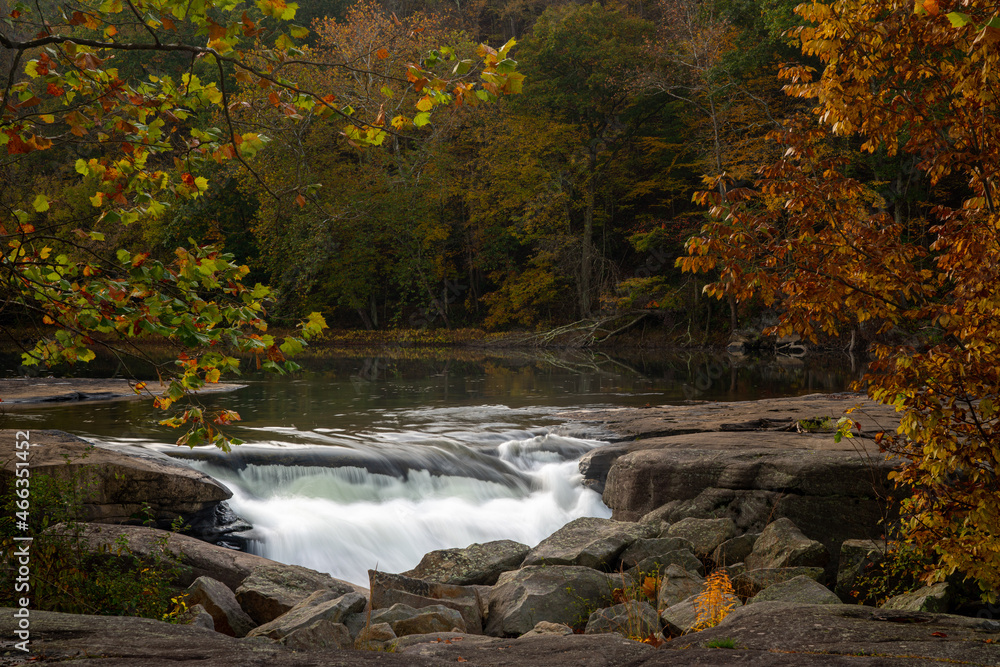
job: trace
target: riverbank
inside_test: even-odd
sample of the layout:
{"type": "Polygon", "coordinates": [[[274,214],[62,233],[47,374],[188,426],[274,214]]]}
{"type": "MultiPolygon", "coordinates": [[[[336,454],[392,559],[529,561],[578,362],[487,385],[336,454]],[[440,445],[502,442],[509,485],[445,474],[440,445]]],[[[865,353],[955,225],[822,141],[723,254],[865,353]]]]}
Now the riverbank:
{"type": "MultiPolygon", "coordinates": [[[[575,418],[601,422],[624,439],[594,452],[589,464],[612,451],[604,486],[605,499],[622,520],[576,519],[533,547],[505,541],[428,553],[417,567],[398,576],[373,571],[367,591],[306,568],[290,566],[144,526],[121,526],[105,512],[105,524],[85,523],[78,535],[94,550],[125,541],[142,556],[165,544],[183,568],[177,585],[202,602],[187,618],[194,626],[150,620],[32,612],[32,651],[41,661],[84,657],[81,664],[161,665],[214,657],[232,665],[437,665],[441,664],[606,666],[759,664],[764,665],[924,665],[950,663],[993,666],[1000,658],[1000,624],[988,618],[955,617],[929,610],[944,598],[937,593],[879,608],[844,603],[843,580],[880,547],[859,531],[873,516],[858,512],[861,469],[850,461],[875,456],[861,436],[885,427],[892,416],[865,405],[851,415],[861,424],[854,437],[833,444],[829,420],[859,400],[854,394],[731,404],[696,403],[680,406],[572,413],[575,418]],[[735,609],[717,627],[696,632],[696,601],[712,568],[725,570],[734,584],[735,609]],[[823,525],[852,514],[865,520],[838,527],[848,537],[831,539],[823,525]],[[645,573],[656,571],[656,588],[644,591],[645,573]],[[806,512],[828,513],[839,504],[841,514],[809,517],[806,512]],[[644,465],[633,465],[633,456],[652,456],[644,465]],[[792,519],[788,508],[798,508],[802,518],[792,519]]],[[[184,487],[173,498],[205,497],[197,512],[208,515],[227,497],[209,477],[160,467],[148,474],[158,462],[137,462],[124,451],[101,451],[98,458],[71,464],[104,472],[87,491],[113,505],[114,488],[148,489],[167,517],[171,500],[152,486],[180,474],[184,487]]],[[[33,431],[33,475],[47,466],[70,465],[73,437],[33,431]]],[[[8,485],[14,472],[14,432],[1,432],[8,485]]],[[[14,636],[13,610],[0,611],[0,634],[14,636]]],[[[5,646],[7,659],[19,655],[5,646]]]]}
{"type": "MultiPolygon", "coordinates": [[[[151,382],[144,383],[142,388],[137,388],[137,383],[124,379],[27,377],[23,378],[0,378],[0,400],[4,408],[16,408],[22,406],[31,406],[36,407],[40,404],[57,404],[80,401],[97,401],[130,400],[152,398],[158,393],[159,384],[151,382]]],[[[193,394],[210,394],[230,392],[246,386],[234,383],[219,383],[207,385],[193,394]]]]}

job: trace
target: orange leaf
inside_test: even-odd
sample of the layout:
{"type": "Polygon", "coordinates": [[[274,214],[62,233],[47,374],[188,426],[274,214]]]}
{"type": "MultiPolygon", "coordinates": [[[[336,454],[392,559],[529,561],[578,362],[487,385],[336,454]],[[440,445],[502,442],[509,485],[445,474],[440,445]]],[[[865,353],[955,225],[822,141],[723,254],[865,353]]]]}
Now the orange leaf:
{"type": "Polygon", "coordinates": [[[376,51],[376,57],[381,60],[383,60],[389,57],[389,53],[387,49],[381,48],[376,51]]]}
{"type": "Polygon", "coordinates": [[[304,195],[299,194],[295,199],[295,201],[300,207],[304,207],[306,204],[306,199],[302,196],[304,195]]]}

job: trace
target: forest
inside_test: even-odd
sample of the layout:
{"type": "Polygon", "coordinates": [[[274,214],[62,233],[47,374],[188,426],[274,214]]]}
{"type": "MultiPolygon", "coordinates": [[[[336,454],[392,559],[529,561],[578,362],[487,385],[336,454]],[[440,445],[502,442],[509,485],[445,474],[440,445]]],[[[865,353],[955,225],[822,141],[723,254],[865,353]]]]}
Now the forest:
{"type": "MultiPolygon", "coordinates": [[[[250,269],[246,282],[272,286],[271,319],[288,322],[318,310],[335,329],[433,328],[542,329],[587,318],[647,316],[684,344],[724,341],[730,330],[757,312],[731,302],[721,307],[700,294],[706,280],[674,268],[688,237],[700,227],[707,210],[691,201],[704,176],[725,173],[732,183],[749,183],[757,163],[781,151],[767,136],[803,105],[784,94],[776,75],[779,64],[797,56],[782,33],[795,22],[794,2],[667,0],[649,5],[503,2],[445,3],[365,2],[359,4],[307,2],[296,9],[304,64],[288,67],[300,88],[335,97],[356,118],[389,120],[426,98],[407,77],[408,65],[432,54],[447,64],[470,68],[478,44],[513,45],[508,57],[520,94],[501,95],[491,104],[453,103],[413,122],[397,120],[384,144],[364,147],[345,134],[344,115],[289,110],[274,89],[251,81],[186,54],[121,50],[113,58],[122,81],[187,68],[205,89],[227,90],[231,115],[224,121],[208,99],[168,122],[173,139],[189,133],[188,146],[175,143],[155,157],[161,161],[190,160],[190,143],[207,141],[190,130],[231,122],[240,134],[253,133],[268,143],[235,159],[210,159],[188,172],[208,180],[203,191],[184,193],[130,225],[121,225],[123,200],[109,187],[94,201],[93,184],[101,175],[74,166],[104,156],[113,131],[95,143],[70,116],[54,118],[45,134],[59,137],[44,151],[13,152],[3,157],[4,180],[19,185],[0,194],[7,216],[20,207],[49,225],[53,243],[80,247],[81,234],[101,234],[105,244],[170,262],[178,247],[210,244],[250,269]],[[52,203],[45,212],[29,206],[39,193],[52,203]]],[[[893,208],[914,197],[917,185],[897,167],[860,160],[866,178],[893,208]]],[[[95,19],[84,18],[73,29],[101,33],[95,19]]],[[[48,99],[34,108],[18,107],[46,119],[48,99]]],[[[9,57],[3,68],[17,80],[9,57]]],[[[7,308],[7,319],[24,315],[7,308]]]]}
{"type": "MultiPolygon", "coordinates": [[[[163,408],[240,366],[239,352],[256,355],[258,367],[289,371],[304,342],[327,328],[544,330],[578,321],[608,322],[613,332],[641,319],[654,321],[684,345],[719,341],[740,328],[809,339],[859,338],[874,359],[862,389],[903,414],[899,431],[874,436],[885,452],[903,461],[894,478],[905,489],[900,534],[928,557],[925,582],[960,574],[978,583],[984,599],[997,600],[1000,581],[1000,364],[1000,252],[999,16],[996,5],[975,0],[844,0],[800,4],[778,0],[663,0],[648,4],[507,2],[296,4],[278,0],[41,0],[32,4],[0,0],[0,153],[1,327],[24,351],[24,364],[88,361],[96,344],[126,349],[142,336],[161,337],[196,351],[179,355],[171,385],[156,399],[163,408]],[[301,323],[283,338],[268,331],[268,321],[291,324],[301,323]],[[23,326],[40,327],[40,338],[24,341],[23,326]]],[[[166,422],[193,425],[182,442],[231,444],[214,426],[239,417],[225,411],[210,418],[195,407],[166,422]]]]}

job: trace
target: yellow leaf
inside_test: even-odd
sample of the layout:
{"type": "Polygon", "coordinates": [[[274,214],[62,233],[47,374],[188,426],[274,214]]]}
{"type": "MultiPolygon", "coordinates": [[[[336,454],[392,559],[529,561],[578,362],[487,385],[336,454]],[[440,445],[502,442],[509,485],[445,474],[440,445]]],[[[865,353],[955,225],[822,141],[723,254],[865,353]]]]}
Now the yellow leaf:
{"type": "Polygon", "coordinates": [[[416,106],[418,110],[424,112],[428,111],[433,108],[433,102],[430,97],[426,95],[418,101],[416,106]]]}
{"type": "Polygon", "coordinates": [[[205,379],[207,383],[216,383],[219,381],[221,373],[218,368],[214,368],[207,371],[205,375],[205,379]]]}
{"type": "Polygon", "coordinates": [[[94,196],[89,198],[91,203],[94,207],[98,207],[102,206],[103,200],[103,192],[97,192],[94,196]]]}
{"type": "Polygon", "coordinates": [[[39,253],[39,257],[42,259],[46,259],[50,256],[52,248],[48,247],[43,247],[39,253]]]}

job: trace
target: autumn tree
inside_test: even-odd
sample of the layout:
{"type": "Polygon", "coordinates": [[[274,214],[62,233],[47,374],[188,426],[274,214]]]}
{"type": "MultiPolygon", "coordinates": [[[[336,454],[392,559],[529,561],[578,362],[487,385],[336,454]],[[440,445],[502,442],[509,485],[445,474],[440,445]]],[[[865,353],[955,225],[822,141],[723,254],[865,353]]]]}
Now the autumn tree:
{"type": "Polygon", "coordinates": [[[783,158],[760,169],[754,189],[733,189],[724,200],[715,190],[700,195],[711,207],[712,219],[690,243],[683,267],[693,271],[718,270],[721,278],[706,289],[715,296],[758,297],[780,309],[779,334],[834,335],[867,321],[880,333],[866,387],[871,398],[897,407],[903,417],[897,433],[878,436],[883,448],[902,460],[893,478],[909,494],[902,507],[901,536],[931,560],[923,579],[930,583],[955,575],[977,582],[984,598],[995,600],[1000,586],[1000,370],[996,362],[1000,341],[1000,215],[999,206],[1000,130],[997,101],[1000,23],[995,3],[941,0],[872,2],[841,0],[801,5],[798,10],[806,23],[790,33],[806,55],[821,59],[821,71],[802,65],[783,69],[788,94],[811,101],[814,112],[776,135],[785,150],[783,158]],[[877,183],[859,181],[841,145],[853,140],[862,151],[906,158],[928,183],[929,194],[921,207],[905,216],[889,209],[877,183]]]}
{"type": "MultiPolygon", "coordinates": [[[[260,365],[278,370],[295,367],[285,360],[326,325],[317,313],[302,323],[299,333],[278,341],[267,331],[265,303],[269,288],[242,284],[250,269],[214,247],[179,247],[163,262],[142,249],[115,248],[105,229],[152,225],[184,204],[204,197],[212,185],[206,175],[214,164],[231,163],[246,166],[270,139],[257,129],[238,127],[232,108],[237,83],[268,90],[267,103],[290,117],[311,114],[340,119],[343,136],[356,145],[380,145],[401,126],[467,95],[497,96],[512,78],[510,62],[499,72],[497,52],[484,50],[474,81],[432,56],[408,63],[405,73],[425,91],[420,108],[400,113],[395,127],[376,115],[363,116],[324,91],[302,87],[291,75],[297,66],[308,66],[307,29],[290,23],[298,6],[279,0],[261,0],[252,4],[223,0],[192,3],[180,0],[95,0],[6,5],[8,12],[0,26],[0,45],[7,74],[0,91],[0,169],[11,184],[44,156],[54,161],[52,187],[5,188],[0,217],[2,308],[26,316],[29,323],[51,326],[23,356],[25,364],[86,361],[94,357],[93,346],[103,346],[115,353],[141,352],[135,340],[152,335],[192,350],[159,371],[172,380],[156,400],[165,409],[191,391],[239,369],[238,351],[255,355],[260,365]],[[58,187],[68,177],[78,179],[77,188],[58,187]]],[[[181,442],[229,444],[217,426],[239,417],[229,410],[210,415],[195,406],[164,423],[191,425],[181,442]]],[[[302,191],[268,193],[306,202],[302,191]]]]}

